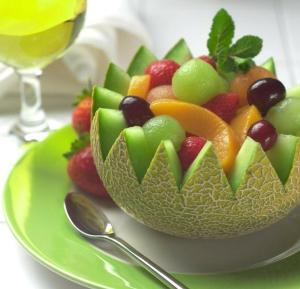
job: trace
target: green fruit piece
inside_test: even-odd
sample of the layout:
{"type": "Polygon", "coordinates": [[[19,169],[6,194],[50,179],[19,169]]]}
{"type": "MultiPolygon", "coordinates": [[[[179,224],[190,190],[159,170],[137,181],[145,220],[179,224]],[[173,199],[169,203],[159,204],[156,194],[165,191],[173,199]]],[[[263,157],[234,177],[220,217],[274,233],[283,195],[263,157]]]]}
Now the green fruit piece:
{"type": "Polygon", "coordinates": [[[104,160],[107,156],[113,144],[119,135],[122,130],[126,128],[126,121],[124,117],[122,112],[117,110],[111,109],[99,108],[97,112],[98,116],[99,128],[99,133],[101,136],[101,142],[100,142],[102,154],[104,160]]]}
{"type": "Polygon", "coordinates": [[[296,147],[298,142],[298,138],[294,136],[289,135],[285,135],[279,134],[276,142],[272,148],[268,152],[267,150],[267,155],[272,164],[276,171],[282,183],[285,184],[289,176],[292,166],[295,155],[296,147]]]}
{"type": "Polygon", "coordinates": [[[300,85],[296,85],[298,86],[295,86],[287,90],[286,95],[288,97],[299,97],[300,99],[300,85]]]}
{"type": "Polygon", "coordinates": [[[180,160],[179,161],[178,155],[172,142],[173,141],[168,140],[164,140],[163,143],[167,156],[171,171],[173,172],[176,182],[177,186],[180,187],[181,183],[182,176],[182,172],[180,160]]]}
{"type": "Polygon", "coordinates": [[[188,181],[190,177],[194,175],[197,169],[199,168],[204,157],[207,153],[209,151],[212,149],[212,143],[209,141],[207,141],[203,148],[201,150],[198,155],[192,163],[186,172],[184,176],[183,183],[183,185],[188,181]]]}
{"type": "Polygon", "coordinates": [[[119,106],[123,98],[121,94],[99,86],[94,86],[92,94],[92,111],[93,117],[100,106],[102,108],[119,109],[119,106]]]}
{"type": "Polygon", "coordinates": [[[131,77],[135,75],[143,75],[145,71],[146,68],[153,62],[157,60],[156,56],[149,50],[146,47],[142,46],[141,46],[136,53],[131,62],[128,68],[127,72],[131,77]]]}
{"type": "Polygon", "coordinates": [[[176,150],[179,150],[180,146],[182,142],[185,138],[185,132],[184,130],[177,120],[169,116],[165,115],[161,115],[153,118],[149,120],[145,123],[143,127],[144,131],[152,152],[154,154],[162,140],[171,140],[176,150]]]}
{"type": "Polygon", "coordinates": [[[106,88],[121,94],[122,95],[127,95],[129,85],[130,81],[130,77],[125,71],[115,64],[111,62],[106,73],[104,84],[104,88],[106,88]]]}
{"type": "Polygon", "coordinates": [[[184,39],[180,39],[168,52],[165,56],[164,59],[167,59],[172,60],[176,62],[181,65],[186,62],[192,58],[192,54],[185,40],[184,39]]]}
{"type": "Polygon", "coordinates": [[[148,168],[150,163],[153,156],[150,149],[143,130],[140,126],[133,126],[135,127],[126,128],[124,131],[124,135],[126,142],[129,156],[139,182],[141,182],[148,168]]]}
{"type": "Polygon", "coordinates": [[[260,145],[252,139],[249,137],[247,137],[243,144],[238,153],[233,167],[229,174],[229,182],[233,191],[236,192],[240,185],[244,182],[246,177],[247,177],[247,171],[250,166],[253,162],[255,154],[260,145]]]}
{"type": "Polygon", "coordinates": [[[280,134],[292,135],[299,136],[300,134],[300,98],[288,97],[277,104],[270,109],[266,115],[266,119],[272,123],[280,134]]]}
{"type": "Polygon", "coordinates": [[[198,59],[192,59],[181,66],[175,73],[173,77],[172,84],[173,90],[175,95],[178,99],[183,101],[201,105],[207,102],[215,96],[228,90],[228,84],[217,72],[211,65],[202,60],[198,59]]]}
{"type": "Polygon", "coordinates": [[[275,62],[273,57],[271,57],[269,58],[260,66],[266,69],[271,72],[276,76],[276,69],[275,62]]]}

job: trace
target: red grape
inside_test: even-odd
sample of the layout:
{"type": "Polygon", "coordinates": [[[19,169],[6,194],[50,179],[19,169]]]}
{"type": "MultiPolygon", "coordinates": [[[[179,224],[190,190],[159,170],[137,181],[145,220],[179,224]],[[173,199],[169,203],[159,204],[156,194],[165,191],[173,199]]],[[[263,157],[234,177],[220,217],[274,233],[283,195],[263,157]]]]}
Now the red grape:
{"type": "Polygon", "coordinates": [[[261,144],[262,148],[266,151],[272,148],[272,147],[275,143],[277,139],[277,132],[273,125],[269,122],[266,120],[260,120],[252,125],[249,129],[247,135],[253,139],[261,144]]]}
{"type": "Polygon", "coordinates": [[[268,110],[277,103],[284,99],[286,95],[286,90],[283,84],[279,80],[271,78],[264,78],[258,80],[251,85],[248,90],[247,97],[249,105],[254,104],[259,110],[264,117],[268,110]]]}
{"type": "Polygon", "coordinates": [[[120,104],[120,110],[122,110],[124,116],[127,122],[128,126],[133,126],[137,125],[139,126],[143,126],[145,122],[152,118],[154,116],[151,110],[150,109],[149,103],[143,99],[135,96],[128,96],[124,98],[120,104]]]}

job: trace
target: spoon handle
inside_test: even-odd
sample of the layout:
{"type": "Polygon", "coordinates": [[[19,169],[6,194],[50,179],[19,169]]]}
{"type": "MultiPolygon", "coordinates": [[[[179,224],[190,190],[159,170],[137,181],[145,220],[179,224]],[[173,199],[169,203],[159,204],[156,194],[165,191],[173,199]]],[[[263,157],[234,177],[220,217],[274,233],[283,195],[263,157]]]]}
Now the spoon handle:
{"type": "Polygon", "coordinates": [[[188,289],[187,287],[182,284],[168,273],[161,268],[146,257],[139,252],[125,241],[117,237],[109,236],[105,236],[105,239],[111,242],[124,251],[128,255],[147,270],[151,273],[169,288],[172,289],[188,289]]]}

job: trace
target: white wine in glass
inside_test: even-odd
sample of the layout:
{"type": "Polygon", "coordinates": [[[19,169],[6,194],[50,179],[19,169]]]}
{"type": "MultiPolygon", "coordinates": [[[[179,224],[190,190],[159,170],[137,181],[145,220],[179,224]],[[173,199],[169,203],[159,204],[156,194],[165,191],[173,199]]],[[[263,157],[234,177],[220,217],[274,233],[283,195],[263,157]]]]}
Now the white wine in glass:
{"type": "Polygon", "coordinates": [[[45,113],[42,108],[41,93],[39,78],[43,68],[61,56],[74,41],[78,35],[82,27],[84,20],[86,8],[86,0],[10,0],[8,1],[0,1],[0,61],[9,66],[13,67],[20,77],[21,109],[19,118],[15,125],[11,128],[11,132],[17,135],[26,141],[37,140],[40,132],[47,132],[49,128],[45,113]]]}

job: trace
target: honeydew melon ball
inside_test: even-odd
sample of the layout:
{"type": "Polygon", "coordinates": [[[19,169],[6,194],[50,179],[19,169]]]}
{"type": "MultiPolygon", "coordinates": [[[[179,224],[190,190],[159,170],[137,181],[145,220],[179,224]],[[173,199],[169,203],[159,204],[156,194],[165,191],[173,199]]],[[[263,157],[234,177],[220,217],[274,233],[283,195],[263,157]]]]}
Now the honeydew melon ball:
{"type": "Polygon", "coordinates": [[[163,115],[152,118],[145,123],[143,127],[146,137],[153,154],[155,152],[162,140],[170,140],[173,144],[176,150],[178,151],[182,142],[185,138],[185,132],[183,128],[177,120],[169,116],[163,115]]]}
{"type": "Polygon", "coordinates": [[[196,104],[201,105],[207,102],[214,97],[219,94],[228,91],[228,82],[219,75],[218,73],[211,65],[204,61],[199,59],[192,59],[181,66],[175,73],[172,80],[172,85],[175,96],[180,100],[196,104]]]}

